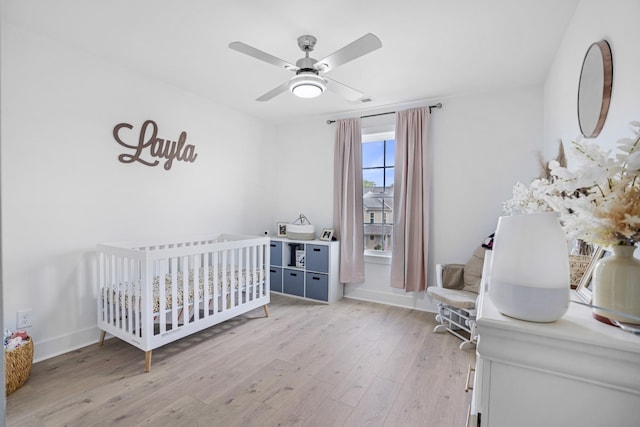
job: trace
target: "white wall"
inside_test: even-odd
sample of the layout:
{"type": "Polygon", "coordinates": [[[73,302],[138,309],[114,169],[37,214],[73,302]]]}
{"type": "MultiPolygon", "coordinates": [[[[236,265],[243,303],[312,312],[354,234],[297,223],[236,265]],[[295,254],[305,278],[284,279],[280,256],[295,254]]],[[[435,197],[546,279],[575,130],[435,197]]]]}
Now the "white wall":
{"type": "MultiPolygon", "coordinates": [[[[466,262],[475,248],[494,230],[501,211],[501,202],[509,198],[513,184],[518,180],[527,181],[538,175],[536,152],[542,148],[543,127],[542,112],[542,86],[536,86],[489,95],[459,97],[441,100],[445,106],[440,110],[434,110],[430,124],[432,176],[432,202],[429,280],[432,284],[435,262],[466,262]]],[[[321,228],[332,224],[332,171],[335,126],[327,126],[324,117],[302,123],[278,126],[277,143],[280,164],[287,166],[281,170],[274,189],[278,201],[277,214],[286,220],[300,210],[321,228]],[[290,174],[296,176],[303,185],[290,185],[290,174]]],[[[365,269],[366,281],[362,284],[353,284],[345,287],[345,296],[433,311],[434,306],[424,293],[406,293],[389,287],[389,264],[368,262],[365,269]]],[[[381,119],[363,119],[362,126],[367,127],[381,119]]]]}
{"type": "Polygon", "coordinates": [[[82,52],[3,23],[2,30],[2,238],[4,301],[4,327],[15,329],[16,309],[33,309],[33,326],[29,331],[36,345],[35,359],[39,360],[97,341],[94,247],[99,242],[126,240],[152,240],[219,232],[257,233],[264,229],[263,210],[269,210],[267,171],[262,160],[273,142],[275,129],[252,118],[82,52]],[[113,126],[124,121],[135,126],[130,136],[134,141],[145,119],[158,122],[159,137],[176,141],[181,131],[187,131],[187,143],[195,145],[198,156],[194,164],[175,161],[171,170],[139,164],[122,164],[116,157],[127,150],[116,144],[112,134],[113,126]]]}
{"type": "Polygon", "coordinates": [[[580,133],[577,117],[577,89],[583,59],[590,44],[605,38],[611,44],[613,60],[613,82],[610,109],[604,126],[596,141],[611,149],[619,139],[631,136],[629,121],[640,121],[640,27],[637,20],[640,15],[640,2],[636,0],[618,0],[605,2],[596,0],[584,0],[579,3],[574,16],[567,29],[545,83],[544,94],[545,152],[552,156],[560,139],[567,143],[574,140],[580,133]]]}
{"type": "Polygon", "coordinates": [[[333,218],[333,159],[335,126],[326,125],[326,119],[315,118],[277,127],[275,147],[271,153],[272,188],[268,189],[274,203],[269,228],[275,233],[275,222],[293,222],[300,213],[304,214],[315,227],[317,232],[324,228],[332,228],[333,218]]]}

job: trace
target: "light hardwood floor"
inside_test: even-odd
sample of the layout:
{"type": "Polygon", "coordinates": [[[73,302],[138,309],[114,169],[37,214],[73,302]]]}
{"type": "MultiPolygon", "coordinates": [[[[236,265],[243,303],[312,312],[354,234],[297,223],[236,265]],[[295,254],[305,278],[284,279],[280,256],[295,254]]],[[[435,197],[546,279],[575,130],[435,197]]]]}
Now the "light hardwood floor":
{"type": "Polygon", "coordinates": [[[464,389],[468,365],[474,362],[474,352],[458,350],[459,340],[450,334],[433,334],[434,314],[347,299],[332,305],[323,305],[273,294],[269,318],[259,309],[153,351],[152,372],[144,374],[144,353],[117,339],[108,339],[103,347],[93,345],[35,364],[30,378],[23,387],[7,398],[7,426],[91,426],[95,425],[212,426],[464,426],[470,396],[464,389]]]}

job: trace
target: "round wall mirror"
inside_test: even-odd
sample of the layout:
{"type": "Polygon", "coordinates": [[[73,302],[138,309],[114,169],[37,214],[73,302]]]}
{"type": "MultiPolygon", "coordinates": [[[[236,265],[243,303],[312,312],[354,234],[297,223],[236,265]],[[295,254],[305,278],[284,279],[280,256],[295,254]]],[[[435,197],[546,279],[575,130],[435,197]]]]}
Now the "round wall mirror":
{"type": "Polygon", "coordinates": [[[607,41],[601,40],[591,45],[585,55],[580,76],[578,92],[578,119],[581,132],[586,138],[594,138],[598,136],[605,122],[609,107],[612,85],[613,70],[611,49],[607,41]]]}

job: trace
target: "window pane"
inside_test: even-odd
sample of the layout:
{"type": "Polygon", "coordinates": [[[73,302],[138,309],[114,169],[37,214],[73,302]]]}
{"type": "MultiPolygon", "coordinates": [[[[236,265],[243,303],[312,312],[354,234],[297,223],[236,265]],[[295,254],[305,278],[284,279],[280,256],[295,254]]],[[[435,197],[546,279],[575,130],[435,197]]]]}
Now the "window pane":
{"type": "Polygon", "coordinates": [[[371,187],[382,187],[384,180],[384,169],[380,168],[381,169],[363,169],[363,187],[364,191],[363,194],[365,194],[373,188],[371,187]]]}
{"type": "Polygon", "coordinates": [[[387,140],[385,149],[386,153],[386,165],[389,166],[393,166],[395,162],[395,140],[387,140]]]}
{"type": "MultiPolygon", "coordinates": [[[[385,179],[387,190],[392,189],[393,189],[394,179],[394,168],[386,168],[385,171],[385,179]]],[[[393,191],[391,191],[391,194],[393,194],[393,191]]]]}
{"type": "Polygon", "coordinates": [[[369,196],[364,198],[364,204],[365,218],[369,220],[364,222],[364,242],[366,250],[387,251],[391,251],[391,246],[393,198],[369,196]]]}
{"type": "Polygon", "coordinates": [[[384,166],[384,141],[379,141],[377,142],[370,142],[362,144],[362,156],[363,168],[374,167],[380,167],[384,166]]]}

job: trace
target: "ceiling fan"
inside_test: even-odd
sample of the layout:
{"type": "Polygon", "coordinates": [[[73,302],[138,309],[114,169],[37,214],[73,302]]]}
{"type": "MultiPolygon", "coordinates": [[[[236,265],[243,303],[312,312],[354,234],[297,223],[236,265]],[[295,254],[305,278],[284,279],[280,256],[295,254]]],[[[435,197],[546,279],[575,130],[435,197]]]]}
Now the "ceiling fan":
{"type": "Polygon", "coordinates": [[[266,62],[296,73],[290,80],[264,94],[255,100],[260,101],[267,101],[288,90],[298,97],[307,98],[312,98],[320,95],[327,89],[338,94],[351,101],[357,100],[365,96],[361,92],[323,75],[339,66],[382,47],[382,42],[373,34],[369,33],[365,35],[319,61],[308,56],[313,50],[317,41],[316,37],[309,35],[303,35],[298,38],[298,46],[306,55],[302,58],[298,59],[294,65],[244,43],[236,41],[229,44],[229,48],[266,62]]]}

